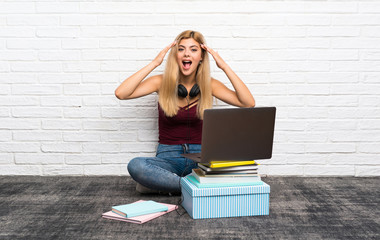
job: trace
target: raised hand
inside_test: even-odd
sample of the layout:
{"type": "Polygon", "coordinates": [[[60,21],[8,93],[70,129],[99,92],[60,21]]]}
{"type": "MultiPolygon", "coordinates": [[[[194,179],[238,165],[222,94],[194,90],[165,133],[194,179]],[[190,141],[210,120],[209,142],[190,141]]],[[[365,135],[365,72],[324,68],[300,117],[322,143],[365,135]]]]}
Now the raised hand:
{"type": "Polygon", "coordinates": [[[163,61],[166,54],[169,50],[170,49],[174,46],[175,46],[177,42],[175,41],[173,42],[167,46],[161,51],[160,52],[153,61],[156,65],[157,66],[161,65],[161,64],[163,61]]]}
{"type": "Polygon", "coordinates": [[[215,61],[217,66],[221,69],[223,70],[228,66],[225,62],[220,56],[217,51],[215,51],[211,48],[205,45],[206,44],[201,44],[201,47],[212,55],[215,61]]]}

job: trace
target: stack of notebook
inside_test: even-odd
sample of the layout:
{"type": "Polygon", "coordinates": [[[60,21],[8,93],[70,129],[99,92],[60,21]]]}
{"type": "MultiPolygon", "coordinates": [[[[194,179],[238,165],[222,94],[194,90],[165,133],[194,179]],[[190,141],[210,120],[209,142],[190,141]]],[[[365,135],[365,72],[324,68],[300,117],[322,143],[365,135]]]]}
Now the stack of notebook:
{"type": "Polygon", "coordinates": [[[198,163],[199,168],[193,169],[191,174],[187,177],[193,184],[199,188],[214,187],[244,186],[259,185],[263,184],[259,175],[258,174],[258,164],[253,160],[249,161],[213,161],[209,163],[198,163]]]}
{"type": "Polygon", "coordinates": [[[154,202],[156,201],[148,201],[140,200],[133,203],[121,205],[113,206],[111,211],[102,214],[103,219],[104,218],[122,221],[136,223],[141,224],[158,217],[163,215],[176,209],[177,207],[176,205],[154,202]]]}

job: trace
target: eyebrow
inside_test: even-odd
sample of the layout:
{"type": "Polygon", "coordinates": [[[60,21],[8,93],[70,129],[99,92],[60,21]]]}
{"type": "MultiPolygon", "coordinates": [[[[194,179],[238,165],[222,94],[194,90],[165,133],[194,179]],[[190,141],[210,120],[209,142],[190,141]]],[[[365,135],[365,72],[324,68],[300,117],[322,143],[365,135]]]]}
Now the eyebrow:
{"type": "MultiPolygon", "coordinates": [[[[199,48],[197,45],[193,45],[188,48],[196,47],[199,48]]],[[[177,47],[181,47],[186,48],[184,45],[180,45],[177,47]]]]}

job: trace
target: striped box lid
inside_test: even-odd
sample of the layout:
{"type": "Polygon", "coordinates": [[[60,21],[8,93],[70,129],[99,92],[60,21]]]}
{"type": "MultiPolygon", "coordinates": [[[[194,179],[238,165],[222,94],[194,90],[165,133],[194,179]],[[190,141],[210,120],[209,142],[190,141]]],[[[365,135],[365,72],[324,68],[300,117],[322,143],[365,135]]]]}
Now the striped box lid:
{"type": "Polygon", "coordinates": [[[199,188],[192,184],[186,177],[182,177],[184,178],[181,178],[181,185],[192,197],[207,196],[212,196],[233,195],[256,194],[270,193],[270,186],[264,182],[263,183],[262,185],[244,186],[225,187],[211,188],[199,188]]]}

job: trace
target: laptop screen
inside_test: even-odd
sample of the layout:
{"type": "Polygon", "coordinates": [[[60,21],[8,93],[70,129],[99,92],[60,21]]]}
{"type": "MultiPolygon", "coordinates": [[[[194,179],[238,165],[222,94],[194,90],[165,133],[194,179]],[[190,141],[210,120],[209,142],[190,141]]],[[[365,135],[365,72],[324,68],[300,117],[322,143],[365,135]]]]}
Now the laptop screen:
{"type": "Polygon", "coordinates": [[[202,143],[201,162],[206,162],[222,160],[230,161],[239,160],[247,160],[270,159],[272,154],[276,107],[256,107],[254,108],[239,108],[211,109],[205,110],[204,117],[202,135],[202,143]]]}

